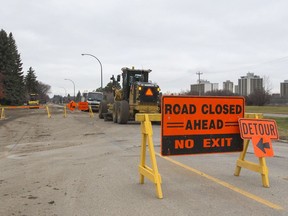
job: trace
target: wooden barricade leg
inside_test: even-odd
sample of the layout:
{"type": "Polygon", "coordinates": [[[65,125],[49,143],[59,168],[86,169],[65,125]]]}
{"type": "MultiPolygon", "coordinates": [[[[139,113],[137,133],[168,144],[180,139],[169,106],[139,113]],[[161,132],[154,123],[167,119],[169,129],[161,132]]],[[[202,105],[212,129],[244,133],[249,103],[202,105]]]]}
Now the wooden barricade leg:
{"type": "Polygon", "coordinates": [[[269,181],[268,172],[268,168],[266,164],[266,161],[264,157],[260,157],[259,160],[260,165],[259,165],[261,169],[260,171],[262,179],[262,182],[263,186],[268,188],[269,186],[270,188],[269,181]]]}
{"type": "Polygon", "coordinates": [[[89,112],[90,118],[94,117],[94,114],[91,106],[89,106],[89,112]]]}
{"type": "MultiPolygon", "coordinates": [[[[148,136],[148,144],[151,160],[152,165],[152,169],[154,172],[154,176],[156,189],[158,197],[159,198],[163,198],[161,184],[161,177],[158,171],[158,168],[156,158],[154,147],[153,141],[152,139],[152,135],[150,136],[148,136]]],[[[149,122],[150,124],[152,123],[150,122],[149,122]]],[[[151,128],[152,130],[152,125],[151,128]]]]}
{"type": "Polygon", "coordinates": [[[3,107],[1,110],[1,115],[0,119],[5,119],[5,109],[3,107]]]}
{"type": "MultiPolygon", "coordinates": [[[[259,160],[259,164],[258,164],[248,161],[245,160],[246,154],[248,149],[249,143],[250,140],[244,140],[243,147],[243,151],[241,152],[239,157],[237,161],[236,162],[236,166],[234,174],[235,176],[239,176],[241,171],[241,168],[245,168],[252,171],[257,172],[261,174],[262,182],[262,184],[263,186],[268,188],[269,186],[268,168],[266,164],[266,161],[264,157],[260,157],[259,160]]],[[[259,118],[263,118],[263,115],[261,114],[245,114],[245,118],[254,118],[258,119],[259,118]]]]}
{"type": "Polygon", "coordinates": [[[51,118],[51,116],[48,105],[47,104],[46,109],[48,117],[49,118],[51,118]]]}
{"type": "MultiPolygon", "coordinates": [[[[146,158],[146,147],[147,137],[142,131],[141,151],[140,160],[139,170],[140,174],[140,184],[144,184],[144,175],[142,174],[141,173],[140,169],[145,168],[146,158]]],[[[144,126],[142,124],[144,124],[142,121],[141,124],[141,130],[144,126]]]]}
{"type": "Polygon", "coordinates": [[[66,118],[67,116],[67,109],[65,104],[64,108],[64,112],[63,117],[66,118]]]}
{"type": "Polygon", "coordinates": [[[241,166],[242,164],[245,160],[245,158],[247,151],[249,143],[249,140],[244,140],[243,146],[243,150],[240,154],[239,158],[236,163],[236,167],[234,175],[237,176],[239,176],[241,171],[242,166],[241,166]]]}
{"type": "Polygon", "coordinates": [[[153,131],[151,122],[149,118],[148,114],[145,114],[145,119],[141,123],[142,140],[141,147],[141,154],[139,167],[140,179],[140,183],[143,184],[144,182],[144,177],[146,177],[154,183],[156,187],[156,192],[159,199],[163,198],[162,190],[161,186],[162,180],[161,182],[161,177],[158,171],[158,167],[157,165],[155,152],[152,135],[153,137],[153,131]],[[151,168],[147,165],[146,164],[146,144],[148,141],[148,145],[151,163],[152,168],[151,168]]]}

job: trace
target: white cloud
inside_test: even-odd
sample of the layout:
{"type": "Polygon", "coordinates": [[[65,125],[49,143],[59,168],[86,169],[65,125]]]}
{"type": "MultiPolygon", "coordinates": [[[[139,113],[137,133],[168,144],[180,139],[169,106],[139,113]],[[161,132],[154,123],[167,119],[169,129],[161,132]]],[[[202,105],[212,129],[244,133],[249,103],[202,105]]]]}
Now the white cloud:
{"type": "Polygon", "coordinates": [[[2,28],[6,31],[13,32],[26,72],[31,65],[35,70],[39,80],[52,86],[52,90],[63,92],[64,87],[71,93],[73,85],[63,79],[67,78],[74,79],[77,90],[94,89],[100,87],[100,66],[96,60],[88,56],[81,56],[81,53],[90,53],[98,57],[103,65],[104,85],[108,82],[111,75],[120,73],[122,67],[152,68],[151,79],[159,84],[162,90],[171,92],[189,89],[190,84],[197,82],[196,72],[200,70],[203,74],[203,78],[213,82],[218,82],[221,87],[222,82],[229,79],[236,83],[238,78],[251,71],[260,76],[269,76],[273,85],[273,92],[279,92],[280,82],[284,81],[288,63],[287,59],[277,60],[288,55],[288,45],[287,41],[288,31],[287,23],[288,17],[286,10],[288,2],[283,0],[277,1],[243,0],[235,1],[213,0],[197,1],[186,0],[180,1],[165,0],[129,1],[112,0],[102,1],[98,0],[68,1],[11,0],[3,2],[0,9],[0,20],[4,20],[2,28]]]}

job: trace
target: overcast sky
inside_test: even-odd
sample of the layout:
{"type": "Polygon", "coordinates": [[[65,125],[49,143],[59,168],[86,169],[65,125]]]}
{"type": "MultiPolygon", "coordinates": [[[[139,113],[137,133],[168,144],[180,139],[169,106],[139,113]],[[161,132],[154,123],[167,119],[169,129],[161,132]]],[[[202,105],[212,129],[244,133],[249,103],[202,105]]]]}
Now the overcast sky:
{"type": "Polygon", "coordinates": [[[81,53],[88,53],[96,56],[103,64],[103,80],[104,86],[109,82],[111,75],[121,74],[121,67],[133,67],[143,69],[151,69],[150,79],[159,84],[163,92],[177,92],[190,89],[190,84],[196,84],[198,77],[195,72],[202,72],[201,78],[214,83],[218,83],[221,90],[223,81],[230,80],[237,84],[239,77],[251,72],[264,78],[268,78],[273,93],[280,93],[280,83],[288,79],[288,1],[284,0],[216,0],[141,0],[46,0],[0,0],[0,27],[8,33],[12,31],[22,58],[23,68],[26,74],[29,67],[33,67],[39,80],[51,86],[51,95],[69,93],[73,96],[73,83],[64,79],[72,79],[75,83],[76,91],[92,90],[100,87],[100,64],[92,56],[81,56],[81,53]]]}

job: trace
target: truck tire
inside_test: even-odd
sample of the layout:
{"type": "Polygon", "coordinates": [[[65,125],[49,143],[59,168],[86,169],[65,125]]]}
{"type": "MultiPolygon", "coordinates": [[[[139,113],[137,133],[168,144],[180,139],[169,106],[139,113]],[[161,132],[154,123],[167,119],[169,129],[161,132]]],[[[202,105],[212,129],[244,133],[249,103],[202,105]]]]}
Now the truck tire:
{"type": "Polygon", "coordinates": [[[104,115],[103,114],[108,112],[108,108],[107,103],[106,101],[101,101],[99,107],[99,111],[98,115],[100,119],[104,119],[104,115]]]}
{"type": "Polygon", "coordinates": [[[110,120],[108,115],[107,114],[103,114],[104,118],[103,116],[104,120],[105,121],[109,121],[110,120]]]}
{"type": "Polygon", "coordinates": [[[123,100],[124,101],[120,101],[119,104],[117,111],[118,111],[117,114],[117,122],[120,124],[126,124],[128,122],[129,118],[129,105],[127,101],[123,100]]]}
{"type": "Polygon", "coordinates": [[[120,103],[119,101],[115,101],[113,105],[113,109],[112,118],[113,122],[116,123],[118,122],[118,114],[117,116],[118,112],[118,111],[120,103]]]}

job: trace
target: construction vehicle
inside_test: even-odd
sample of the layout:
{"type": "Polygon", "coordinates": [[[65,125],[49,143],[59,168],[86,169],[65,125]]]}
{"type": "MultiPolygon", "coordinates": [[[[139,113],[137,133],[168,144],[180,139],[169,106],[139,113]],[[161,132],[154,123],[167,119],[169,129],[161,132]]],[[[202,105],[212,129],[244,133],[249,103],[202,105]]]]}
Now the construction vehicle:
{"type": "Polygon", "coordinates": [[[130,120],[134,120],[137,113],[159,113],[159,95],[160,89],[158,85],[149,81],[149,74],[151,70],[136,69],[132,68],[132,69],[126,67],[122,69],[122,88],[118,88],[121,77],[120,75],[117,76],[117,80],[115,80],[114,75],[111,78],[113,85],[113,92],[114,98],[111,100],[104,99],[100,104],[99,113],[99,118],[106,120],[113,120],[114,123],[125,124],[130,120]]]}
{"type": "Polygon", "coordinates": [[[39,95],[35,93],[30,93],[29,95],[29,99],[27,105],[28,103],[29,109],[39,109],[40,107],[39,95]]]}

